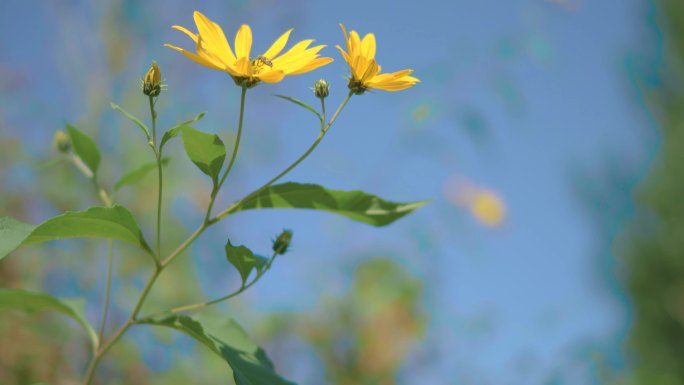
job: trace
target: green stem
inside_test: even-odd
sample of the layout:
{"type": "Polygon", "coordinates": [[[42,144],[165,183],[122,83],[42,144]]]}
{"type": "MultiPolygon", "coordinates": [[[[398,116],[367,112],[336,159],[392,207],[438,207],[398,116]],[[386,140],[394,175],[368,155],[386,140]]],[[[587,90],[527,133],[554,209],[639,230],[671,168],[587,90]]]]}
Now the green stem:
{"type": "Polygon", "coordinates": [[[161,258],[161,214],[162,204],[163,182],[163,178],[161,156],[161,150],[157,149],[156,130],[156,122],[157,114],[154,107],[155,103],[153,96],[149,96],[149,105],[152,123],[152,141],[151,146],[155,154],[158,172],[158,192],[157,207],[156,230],[157,256],[154,261],[157,262],[161,258]]]}
{"type": "Polygon", "coordinates": [[[174,314],[185,311],[194,310],[198,310],[203,308],[235,297],[245,291],[256,283],[270,268],[278,253],[274,253],[267,264],[255,277],[251,282],[246,285],[243,284],[240,289],[228,295],[209,301],[187,305],[175,308],[148,316],[143,318],[147,319],[166,314],[174,314]]]}
{"type": "Polygon", "coordinates": [[[130,326],[134,324],[137,316],[141,309],[151,289],[162,270],[160,267],[156,267],[154,272],[148,281],[134,309],[129,318],[106,343],[102,344],[100,348],[94,354],[89,364],[84,378],[83,385],[89,385],[92,381],[96,370],[103,355],[120,339],[130,326]]]}
{"type": "Polygon", "coordinates": [[[100,327],[99,332],[99,341],[103,341],[107,318],[109,306],[111,285],[112,272],[113,260],[113,241],[110,239],[108,242],[108,264],[106,278],[106,283],[104,305],[100,327]]]}
{"type": "Polygon", "coordinates": [[[230,161],[219,183],[214,188],[212,191],[211,198],[205,217],[205,222],[208,222],[211,215],[211,211],[215,202],[218,193],[228,176],[235,162],[241,140],[243,124],[244,110],[247,89],[244,85],[242,88],[240,106],[238,128],[236,139],[230,161]]]}
{"type": "Polygon", "coordinates": [[[351,91],[340,105],[329,122],[326,125],[322,126],[318,136],[311,146],[307,149],[305,153],[296,160],[288,167],[265,184],[255,191],[240,201],[237,202],[230,206],[208,222],[210,224],[217,222],[231,214],[240,204],[242,202],[251,198],[252,197],[257,195],[287,174],[311,154],[322,140],[329,129],[337,118],[348,102],[353,94],[351,91]]]}
{"type": "MultiPolygon", "coordinates": [[[[154,272],[145,287],[130,317],[115,333],[111,338],[96,351],[87,369],[83,385],[89,385],[92,381],[95,372],[103,355],[117,342],[130,326],[137,322],[137,317],[151,289],[164,268],[182,253],[207,228],[229,215],[237,204],[232,205],[212,220],[207,220],[215,200],[216,194],[214,193],[210,202],[207,216],[201,225],[188,238],[163,260],[157,262],[154,272]]],[[[255,195],[271,185],[303,161],[316,147],[337,118],[353,94],[350,92],[341,104],[327,125],[322,125],[318,138],[305,153],[286,169],[243,200],[255,195]]],[[[200,304],[190,305],[170,310],[176,312],[204,307],[236,296],[255,284],[270,267],[276,255],[274,255],[262,272],[257,274],[254,280],[248,284],[241,287],[238,291],[227,296],[200,304]]],[[[238,133],[234,150],[228,167],[217,187],[216,192],[220,189],[232,167],[236,156],[241,136],[246,88],[243,87],[242,92],[238,133]]],[[[156,150],[156,140],[153,148],[159,161],[161,157],[156,150]]],[[[153,120],[155,119],[154,106],[150,98],[151,108],[153,112],[153,120]]],[[[153,136],[157,133],[153,123],[153,136]]]]}

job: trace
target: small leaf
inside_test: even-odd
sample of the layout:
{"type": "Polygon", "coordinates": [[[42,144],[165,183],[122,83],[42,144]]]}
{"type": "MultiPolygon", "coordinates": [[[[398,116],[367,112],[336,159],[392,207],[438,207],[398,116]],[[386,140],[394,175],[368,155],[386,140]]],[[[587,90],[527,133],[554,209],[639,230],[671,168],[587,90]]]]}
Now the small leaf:
{"type": "Polygon", "coordinates": [[[350,191],[332,190],[313,184],[303,184],[290,182],[282,184],[271,186],[256,194],[251,194],[236,204],[229,210],[229,214],[245,210],[263,208],[294,208],[322,210],[345,216],[349,218],[375,226],[385,226],[421,207],[430,202],[423,201],[408,203],[399,203],[384,200],[376,196],[357,190],[350,191]]]}
{"type": "Polygon", "coordinates": [[[183,135],[182,137],[185,150],[189,157],[193,162],[202,172],[211,177],[215,185],[218,183],[218,177],[226,155],[225,145],[217,135],[205,133],[194,129],[185,125],[182,129],[183,135]]]}
{"type": "Polygon", "coordinates": [[[171,129],[165,132],[163,136],[160,144],[160,148],[163,148],[166,143],[170,140],[177,136],[184,127],[189,125],[201,119],[205,116],[206,112],[202,112],[197,114],[193,119],[180,123],[171,129]]]}
{"type": "Polygon", "coordinates": [[[225,247],[227,259],[239,272],[244,286],[252,270],[255,268],[260,272],[268,260],[264,257],[257,256],[249,249],[245,246],[241,245],[237,246],[233,246],[229,239],[225,247]]]}
{"type": "Polygon", "coordinates": [[[158,319],[146,319],[139,321],[139,323],[155,325],[171,328],[188,335],[204,345],[221,358],[231,367],[236,385],[297,385],[292,382],[286,380],[275,373],[273,364],[262,349],[252,342],[241,327],[233,320],[224,321],[217,327],[210,328],[207,324],[200,323],[197,319],[182,315],[172,315],[158,319]]]}
{"type": "Polygon", "coordinates": [[[35,226],[18,221],[10,217],[0,217],[0,260],[15,249],[28,237],[35,227],[35,226]]]}
{"type": "MultiPolygon", "coordinates": [[[[147,252],[152,253],[130,211],[121,205],[116,205],[112,207],[92,207],[84,211],[68,212],[52,218],[35,227],[19,246],[39,243],[52,240],[72,238],[102,238],[120,240],[140,247],[147,252]]],[[[5,241],[5,230],[0,234],[3,238],[0,259],[13,250],[6,247],[14,245],[19,236],[26,233],[27,227],[20,228],[17,234],[17,223],[10,222],[13,230],[6,233],[11,236],[5,241]]]]}
{"type": "Polygon", "coordinates": [[[150,140],[150,137],[149,130],[145,124],[137,118],[123,109],[115,103],[111,102],[111,106],[114,110],[118,111],[124,115],[124,116],[130,120],[140,128],[146,136],[147,139],[150,140]]]}
{"type": "Polygon", "coordinates": [[[85,163],[92,172],[94,178],[97,174],[100,162],[100,152],[94,140],[84,133],[72,126],[67,124],[66,128],[72,143],[75,154],[85,163]]]}
{"type": "Polygon", "coordinates": [[[319,121],[323,122],[323,119],[318,111],[311,106],[300,100],[288,96],[280,95],[276,95],[278,94],[274,95],[274,96],[287,100],[300,106],[308,110],[313,113],[318,117],[319,121]]]}
{"type": "Polygon", "coordinates": [[[33,292],[20,289],[3,289],[0,289],[0,310],[9,309],[23,310],[28,312],[47,311],[47,310],[59,312],[70,317],[79,323],[87,333],[94,348],[98,347],[98,338],[95,332],[84,316],[83,307],[84,301],[62,300],[45,293],[33,292]]]}
{"type": "MultiPolygon", "coordinates": [[[[115,184],[114,189],[116,191],[123,187],[127,185],[133,184],[139,181],[145,177],[149,172],[157,168],[157,162],[151,162],[143,165],[139,167],[139,168],[128,173],[124,176],[115,184]]],[[[167,165],[171,159],[167,157],[161,158],[162,166],[167,165]]]]}

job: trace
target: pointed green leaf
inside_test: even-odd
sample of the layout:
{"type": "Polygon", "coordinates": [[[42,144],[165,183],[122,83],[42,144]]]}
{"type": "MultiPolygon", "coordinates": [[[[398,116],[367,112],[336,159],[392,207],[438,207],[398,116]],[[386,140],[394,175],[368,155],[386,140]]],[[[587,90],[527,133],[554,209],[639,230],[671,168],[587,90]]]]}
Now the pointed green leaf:
{"type": "Polygon", "coordinates": [[[123,109],[115,103],[111,102],[110,104],[113,109],[121,113],[139,127],[143,132],[148,140],[150,140],[150,135],[149,130],[145,124],[137,118],[123,109]]]}
{"type": "Polygon", "coordinates": [[[206,112],[201,112],[191,119],[187,121],[182,122],[178,124],[174,127],[164,133],[160,144],[160,148],[163,148],[166,143],[170,140],[176,137],[184,127],[189,125],[201,119],[205,116],[206,112]]]}
{"type": "Polygon", "coordinates": [[[258,271],[261,271],[263,267],[268,260],[267,258],[255,255],[250,249],[243,245],[233,246],[229,239],[225,247],[227,259],[238,271],[241,277],[243,285],[245,284],[252,270],[256,267],[258,271]]]}
{"type": "Polygon", "coordinates": [[[194,129],[190,127],[186,126],[181,129],[183,133],[182,137],[185,150],[189,157],[193,162],[202,172],[211,177],[215,185],[218,181],[218,177],[226,155],[225,145],[217,135],[205,133],[194,129]]]}
{"type": "Polygon", "coordinates": [[[62,300],[45,293],[33,292],[20,289],[0,289],[0,310],[9,309],[23,310],[28,312],[49,311],[56,311],[61,313],[70,317],[80,324],[87,333],[94,348],[98,346],[98,338],[96,333],[86,319],[83,310],[84,300],[62,300]]]}
{"type": "MultiPolygon", "coordinates": [[[[145,164],[134,170],[130,172],[125,175],[115,184],[114,189],[116,191],[125,186],[130,185],[136,183],[142,179],[151,171],[157,168],[157,162],[151,162],[145,164]]],[[[161,159],[161,161],[163,166],[167,165],[170,160],[167,156],[161,159]]]]}
{"type": "Polygon", "coordinates": [[[0,260],[15,249],[28,237],[35,227],[35,226],[18,221],[10,217],[0,217],[0,260]]]}
{"type": "Polygon", "coordinates": [[[322,123],[323,119],[318,111],[311,106],[300,100],[287,96],[281,95],[277,95],[277,94],[273,96],[275,96],[285,100],[287,100],[304,108],[316,115],[322,123]]]}
{"type": "MultiPolygon", "coordinates": [[[[120,240],[140,247],[146,251],[152,253],[131,213],[124,206],[116,205],[112,207],[92,207],[84,211],[68,212],[52,218],[37,226],[21,242],[20,246],[44,242],[52,240],[72,238],[102,238],[120,240]]],[[[1,239],[0,244],[0,259],[4,257],[17,246],[16,242],[24,235],[30,226],[13,220],[5,220],[4,223],[9,225],[6,229],[0,232],[1,239]]]]}
{"type": "Polygon", "coordinates": [[[73,149],[75,153],[88,167],[92,172],[94,177],[97,174],[100,162],[100,152],[94,140],[84,133],[72,126],[67,124],[66,128],[72,143],[73,149]]]}
{"type": "Polygon", "coordinates": [[[233,320],[224,321],[219,327],[211,327],[193,318],[182,315],[172,315],[167,317],[158,319],[145,319],[138,322],[141,323],[162,326],[175,329],[188,335],[204,345],[228,363],[233,372],[233,377],[236,385],[295,385],[294,383],[286,380],[275,373],[273,364],[262,349],[252,342],[241,327],[233,320]]]}
{"type": "Polygon", "coordinates": [[[256,194],[251,194],[241,201],[232,206],[228,214],[250,209],[267,208],[288,208],[311,209],[327,211],[375,226],[385,226],[421,207],[430,201],[421,201],[409,203],[400,203],[388,201],[362,191],[355,190],[351,191],[331,190],[315,184],[303,184],[290,182],[282,184],[271,186],[256,194]]]}

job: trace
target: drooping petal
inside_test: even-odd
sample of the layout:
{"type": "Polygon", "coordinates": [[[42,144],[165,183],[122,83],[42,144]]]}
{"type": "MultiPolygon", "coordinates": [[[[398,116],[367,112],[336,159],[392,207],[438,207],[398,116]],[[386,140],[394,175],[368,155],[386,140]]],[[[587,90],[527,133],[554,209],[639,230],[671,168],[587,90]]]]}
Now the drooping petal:
{"type": "Polygon", "coordinates": [[[311,61],[299,69],[295,71],[287,73],[289,75],[296,75],[306,73],[333,62],[333,59],[328,57],[320,57],[322,58],[317,58],[311,61]]]}
{"type": "Polygon", "coordinates": [[[339,50],[343,57],[346,63],[350,65],[350,59],[346,52],[338,45],[336,45],[336,48],[339,50]]]}
{"type": "Polygon", "coordinates": [[[237,32],[235,39],[235,51],[237,59],[245,58],[249,59],[251,50],[252,42],[252,33],[251,29],[247,24],[243,24],[237,32]]]}
{"type": "Polygon", "coordinates": [[[195,43],[197,43],[198,37],[198,35],[191,32],[185,28],[181,26],[177,25],[175,25],[171,27],[184,33],[190,37],[195,43]]]}
{"type": "Polygon", "coordinates": [[[222,70],[224,69],[203,58],[196,54],[187,51],[179,47],[174,46],[170,44],[164,44],[164,46],[171,48],[180,52],[190,59],[201,65],[214,69],[222,70]]]}
{"type": "Polygon", "coordinates": [[[270,60],[274,59],[282,50],[285,46],[289,38],[289,36],[293,29],[289,29],[289,30],[279,37],[263,55],[265,57],[270,60]]]}
{"type": "Polygon", "coordinates": [[[279,70],[270,70],[254,75],[260,80],[266,83],[275,83],[279,82],[285,77],[285,73],[283,71],[279,70]]]}

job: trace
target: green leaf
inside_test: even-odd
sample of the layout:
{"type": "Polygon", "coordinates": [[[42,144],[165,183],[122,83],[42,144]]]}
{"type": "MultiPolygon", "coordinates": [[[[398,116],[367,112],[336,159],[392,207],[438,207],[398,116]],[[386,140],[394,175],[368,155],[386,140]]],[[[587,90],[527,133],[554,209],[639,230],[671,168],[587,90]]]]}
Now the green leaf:
{"type": "Polygon", "coordinates": [[[375,226],[385,226],[421,207],[430,202],[423,201],[408,203],[399,203],[384,200],[376,196],[357,190],[352,191],[332,190],[313,184],[303,184],[290,182],[282,184],[271,186],[256,194],[251,194],[241,201],[232,206],[228,213],[232,213],[245,210],[264,208],[294,208],[322,210],[345,216],[349,218],[375,226]]]}
{"type": "Polygon", "coordinates": [[[258,271],[261,271],[268,259],[264,257],[256,256],[250,249],[243,245],[235,246],[231,244],[230,240],[228,240],[225,248],[227,259],[239,272],[242,280],[242,284],[245,284],[252,270],[256,267],[258,271]]]}
{"type": "Polygon", "coordinates": [[[10,217],[0,217],[0,260],[15,249],[28,237],[35,227],[35,226],[18,221],[10,217]]]}
{"type": "Polygon", "coordinates": [[[300,106],[306,109],[314,114],[318,117],[319,121],[323,122],[323,119],[319,112],[311,106],[300,100],[287,96],[281,95],[277,95],[277,94],[273,96],[275,96],[285,100],[287,100],[300,106]]]}
{"type": "Polygon", "coordinates": [[[145,124],[137,118],[123,109],[115,103],[111,102],[110,104],[113,109],[121,113],[127,118],[130,120],[140,128],[146,136],[147,139],[150,140],[150,135],[149,130],[145,124]]]}
{"type": "MultiPolygon", "coordinates": [[[[68,212],[52,218],[35,227],[25,239],[21,242],[20,246],[44,242],[52,240],[72,238],[104,238],[124,241],[140,247],[146,251],[152,253],[131,213],[124,206],[116,205],[112,207],[92,207],[84,211],[68,212]]],[[[12,230],[0,233],[4,240],[0,244],[4,245],[0,258],[4,257],[13,250],[6,247],[14,245],[18,238],[24,234],[28,229],[25,224],[17,225],[18,221],[8,221],[12,230]],[[10,236],[5,239],[6,232],[10,236]]]]}
{"type": "Polygon", "coordinates": [[[72,126],[67,124],[66,128],[72,143],[75,154],[85,163],[92,172],[94,177],[96,177],[100,162],[100,152],[94,140],[84,133],[72,126]]]}
{"type": "Polygon", "coordinates": [[[9,309],[23,310],[29,312],[48,311],[54,311],[59,312],[70,317],[79,323],[87,333],[94,348],[98,347],[98,338],[95,332],[84,316],[83,308],[84,302],[81,300],[61,300],[45,293],[33,292],[20,289],[0,289],[0,310],[9,309]]]}
{"type": "Polygon", "coordinates": [[[166,143],[170,140],[176,137],[184,127],[189,125],[201,119],[205,116],[206,112],[202,112],[197,114],[194,118],[180,123],[171,129],[165,132],[162,138],[160,145],[160,149],[163,148],[166,143]]]}
{"type": "MultiPolygon", "coordinates": [[[[142,179],[151,171],[157,168],[157,162],[151,162],[145,164],[134,170],[130,172],[125,175],[115,184],[114,189],[116,191],[125,186],[136,183],[142,179]]],[[[161,158],[162,166],[167,165],[171,159],[167,157],[161,158]]]]}
{"type": "Polygon", "coordinates": [[[202,172],[211,177],[215,185],[218,181],[218,177],[226,155],[225,145],[217,135],[205,133],[194,129],[185,125],[182,129],[183,134],[182,137],[186,153],[193,162],[202,172]]]}
{"type": "Polygon", "coordinates": [[[262,349],[253,343],[247,336],[243,329],[233,320],[224,321],[219,327],[210,328],[210,325],[201,323],[196,319],[182,315],[172,315],[161,319],[145,319],[138,322],[141,323],[162,326],[175,329],[193,338],[204,345],[228,363],[233,372],[233,377],[236,385],[297,385],[292,382],[286,380],[275,373],[273,364],[262,349]]]}

